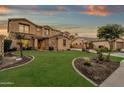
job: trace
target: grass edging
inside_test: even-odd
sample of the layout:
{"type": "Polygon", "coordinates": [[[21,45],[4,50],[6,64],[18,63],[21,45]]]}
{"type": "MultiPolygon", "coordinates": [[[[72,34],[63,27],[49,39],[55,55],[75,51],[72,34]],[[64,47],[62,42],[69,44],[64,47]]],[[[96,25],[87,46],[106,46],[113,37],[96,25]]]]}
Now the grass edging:
{"type": "Polygon", "coordinates": [[[33,58],[29,61],[23,64],[12,67],[3,69],[1,70],[0,71],[1,72],[12,69],[16,68],[21,67],[31,62],[35,59],[35,57],[31,55],[32,57],[33,58]]]}
{"type": "MultiPolygon", "coordinates": [[[[75,67],[74,63],[77,58],[74,58],[72,61],[72,66],[75,71],[81,76],[91,83],[95,86],[98,86],[98,84],[97,84],[90,79],[88,78],[83,74],[75,67]]],[[[80,58],[82,57],[77,57],[80,58]]]]}

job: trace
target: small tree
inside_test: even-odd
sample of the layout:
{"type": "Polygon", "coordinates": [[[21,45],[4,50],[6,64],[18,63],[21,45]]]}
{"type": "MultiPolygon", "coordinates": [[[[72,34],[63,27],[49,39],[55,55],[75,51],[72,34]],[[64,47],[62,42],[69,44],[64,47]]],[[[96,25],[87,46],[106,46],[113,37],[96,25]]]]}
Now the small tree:
{"type": "Polygon", "coordinates": [[[97,53],[97,61],[100,62],[98,61],[103,61],[104,60],[102,47],[98,47],[100,48],[96,49],[97,53]]]}
{"type": "Polygon", "coordinates": [[[18,33],[17,32],[16,37],[19,41],[18,44],[20,48],[20,56],[23,57],[23,50],[22,52],[23,48],[22,39],[24,39],[25,35],[23,34],[18,33]]]}
{"type": "Polygon", "coordinates": [[[121,25],[115,24],[108,24],[104,26],[98,28],[97,33],[98,31],[97,36],[99,39],[104,39],[107,41],[108,41],[110,47],[108,52],[107,59],[109,62],[110,60],[110,55],[113,49],[113,45],[116,39],[119,39],[124,33],[124,29],[121,25]]]}

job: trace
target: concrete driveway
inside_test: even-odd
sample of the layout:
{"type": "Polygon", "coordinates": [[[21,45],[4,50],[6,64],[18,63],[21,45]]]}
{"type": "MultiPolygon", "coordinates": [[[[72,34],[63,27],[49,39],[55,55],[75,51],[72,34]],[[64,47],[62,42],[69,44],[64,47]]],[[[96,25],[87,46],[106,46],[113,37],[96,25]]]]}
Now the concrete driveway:
{"type": "MultiPolygon", "coordinates": [[[[116,52],[110,54],[113,56],[122,57],[124,57],[124,53],[116,52]]],[[[82,51],[82,49],[71,48],[73,49],[70,50],[82,51]]],[[[94,53],[98,53],[94,50],[90,49],[89,52],[94,53]]],[[[107,55],[107,53],[102,53],[105,55],[107,55]]]]}

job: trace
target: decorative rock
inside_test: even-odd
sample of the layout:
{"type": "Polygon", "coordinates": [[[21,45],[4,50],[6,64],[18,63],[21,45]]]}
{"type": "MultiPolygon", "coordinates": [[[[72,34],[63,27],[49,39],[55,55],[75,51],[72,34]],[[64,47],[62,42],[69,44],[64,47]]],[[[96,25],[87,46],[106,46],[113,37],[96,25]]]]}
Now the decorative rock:
{"type": "Polygon", "coordinates": [[[18,61],[22,60],[22,58],[17,58],[16,61],[18,61]]]}

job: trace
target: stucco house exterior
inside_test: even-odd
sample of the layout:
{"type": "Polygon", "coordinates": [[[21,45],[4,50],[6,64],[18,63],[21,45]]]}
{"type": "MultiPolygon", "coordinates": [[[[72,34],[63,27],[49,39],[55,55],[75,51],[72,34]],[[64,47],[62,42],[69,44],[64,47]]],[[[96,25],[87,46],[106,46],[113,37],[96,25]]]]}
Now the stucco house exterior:
{"type": "Polygon", "coordinates": [[[70,40],[67,35],[66,37],[65,34],[65,33],[60,31],[60,30],[53,29],[52,27],[45,25],[46,26],[41,26],[37,25],[34,23],[24,18],[12,18],[8,20],[8,29],[9,37],[12,41],[12,47],[18,47],[17,43],[18,41],[16,37],[16,34],[21,33],[19,34],[23,34],[25,36],[23,40],[22,39],[23,45],[23,47],[31,47],[37,49],[44,50],[48,50],[50,46],[51,47],[52,47],[56,50],[65,50],[70,49],[70,40]]]}

